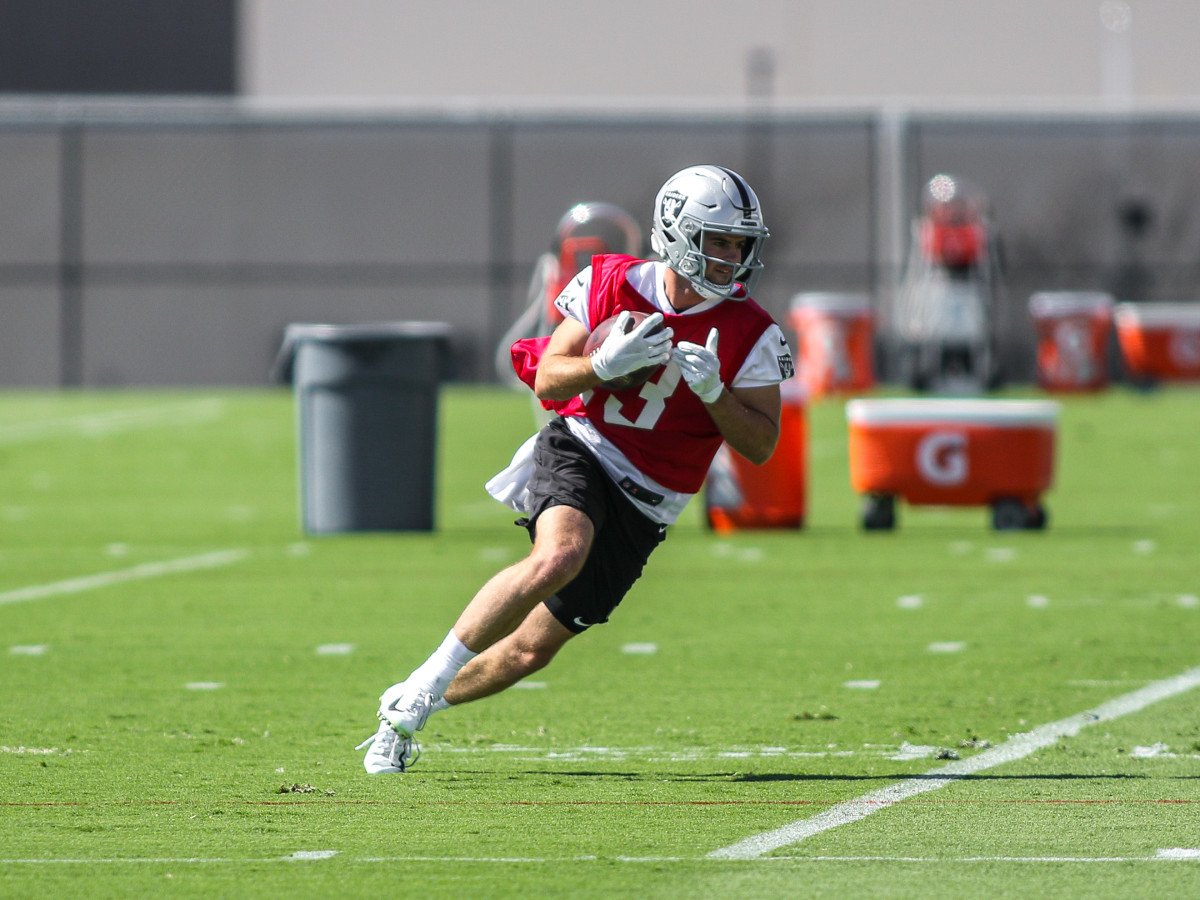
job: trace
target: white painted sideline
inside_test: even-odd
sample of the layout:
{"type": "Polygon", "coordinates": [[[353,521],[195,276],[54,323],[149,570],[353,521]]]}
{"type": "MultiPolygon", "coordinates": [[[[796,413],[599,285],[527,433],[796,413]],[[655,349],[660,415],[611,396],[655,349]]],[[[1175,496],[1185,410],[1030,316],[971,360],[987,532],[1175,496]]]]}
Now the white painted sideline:
{"type": "Polygon", "coordinates": [[[100,573],[61,581],[0,592],[0,605],[35,600],[55,596],[78,593],[119,583],[224,566],[243,560],[250,554],[246,549],[230,549],[171,560],[141,564],[127,569],[100,573]]]}
{"type": "Polygon", "coordinates": [[[194,400],[123,409],[14,423],[0,424],[0,445],[14,445],[63,436],[101,437],[141,428],[183,425],[214,420],[223,414],[225,402],[216,396],[194,400]]]}
{"type": "MultiPolygon", "coordinates": [[[[754,860],[761,863],[843,863],[874,862],[927,864],[1016,863],[1066,863],[1089,864],[1189,862],[1200,859],[1200,849],[1159,849],[1155,855],[1098,857],[1072,856],[962,856],[955,857],[866,855],[850,856],[776,856],[754,860]]],[[[338,851],[298,851],[293,854],[280,857],[131,857],[87,858],[0,858],[0,866],[11,866],[179,864],[260,864],[305,861],[318,862],[338,856],[338,851]]],[[[582,855],[557,857],[409,856],[342,858],[350,862],[370,864],[424,863],[445,864],[457,863],[474,864],[585,863],[641,863],[704,862],[715,857],[663,856],[613,856],[582,855]]]]}
{"type": "Polygon", "coordinates": [[[796,821],[777,829],[759,834],[711,852],[708,858],[723,859],[751,859],[840,826],[858,821],[873,813],[919,794],[947,786],[968,775],[1023,758],[1065,737],[1074,735],[1084,728],[1130,714],[1158,701],[1186,692],[1200,685],[1200,666],[1174,677],[1153,683],[1133,692],[1106,702],[1092,710],[1040,726],[1027,733],[1016,734],[1004,743],[968,758],[933,769],[922,776],[892,785],[837,804],[813,817],[796,821]]]}

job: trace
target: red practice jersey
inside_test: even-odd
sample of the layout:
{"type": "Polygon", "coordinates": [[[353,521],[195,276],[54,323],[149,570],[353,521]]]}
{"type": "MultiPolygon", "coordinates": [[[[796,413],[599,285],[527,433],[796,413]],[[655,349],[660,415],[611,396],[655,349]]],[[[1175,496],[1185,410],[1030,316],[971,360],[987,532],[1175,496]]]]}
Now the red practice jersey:
{"type": "MultiPolygon", "coordinates": [[[[595,429],[638,469],[654,481],[674,491],[690,494],[700,491],[712,460],[724,440],[701,401],[686,384],[678,366],[670,362],[645,383],[619,392],[598,387],[564,403],[545,404],[566,416],[586,417],[595,429]]],[[[719,331],[718,353],[723,383],[731,385],[753,349],[775,321],[753,299],[729,299],[702,311],[682,314],[664,313],[666,326],[674,330],[675,342],[689,341],[703,346],[712,327],[719,331]]],[[[650,314],[662,311],[627,282],[628,269],[645,261],[632,257],[612,254],[593,257],[588,309],[589,319],[593,326],[626,309],[650,314]]],[[[524,382],[532,386],[537,361],[546,343],[545,339],[517,343],[513,349],[514,366],[524,382]]],[[[782,359],[791,360],[784,347],[782,359]]],[[[781,372],[780,380],[790,373],[781,372]]]]}

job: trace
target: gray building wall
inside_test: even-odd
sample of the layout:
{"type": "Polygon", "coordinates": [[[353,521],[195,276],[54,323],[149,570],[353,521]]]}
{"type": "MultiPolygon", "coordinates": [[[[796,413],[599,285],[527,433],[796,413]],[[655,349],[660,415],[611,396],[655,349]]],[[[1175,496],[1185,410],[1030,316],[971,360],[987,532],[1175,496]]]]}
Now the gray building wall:
{"type": "Polygon", "coordinates": [[[423,4],[379,0],[241,0],[241,85],[246,95],[273,98],[407,98],[440,103],[503,99],[520,104],[551,99],[574,104],[728,104],[766,95],[779,103],[953,104],[972,108],[1070,102],[1175,102],[1200,100],[1200,57],[1194,51],[1200,8],[1191,0],[744,0],[734,5],[718,0],[611,0],[568,4],[536,0],[514,0],[501,4],[462,0],[423,4]]]}
{"type": "MultiPolygon", "coordinates": [[[[701,158],[744,162],[761,126],[719,117],[670,121],[493,116],[282,117],[243,112],[236,104],[107,106],[84,103],[0,110],[0,196],[12,199],[0,211],[0,384],[242,384],[263,382],[287,322],[357,322],[392,319],[448,321],[454,328],[454,373],[461,379],[490,379],[493,344],[521,310],[535,259],[549,247],[553,225],[571,204],[592,198],[618,203],[646,222],[652,197],[666,175],[701,158]]],[[[787,281],[802,277],[857,285],[871,273],[870,119],[835,116],[773,124],[759,182],[775,182],[773,260],[781,278],[771,291],[782,308],[787,281]],[[819,165],[821,180],[794,177],[801,165],[819,165]]]]}
{"type": "Polygon", "coordinates": [[[530,273],[565,208],[585,198],[618,203],[645,221],[652,194],[669,173],[700,160],[738,167],[757,186],[773,231],[760,298],[781,319],[797,291],[828,289],[867,290],[875,299],[884,338],[916,198],[924,181],[942,169],[973,178],[987,191],[1004,250],[1003,298],[995,319],[1010,377],[1032,376],[1032,329],[1024,308],[1029,292],[1047,288],[1107,288],[1121,299],[1193,299],[1197,289],[1197,124],[1200,120],[1200,58],[1193,50],[1200,10],[1191,0],[913,0],[749,0],[735,8],[709,0],[611,0],[603,5],[451,0],[427,6],[384,0],[241,0],[236,4],[239,100],[0,98],[0,385],[255,384],[264,381],[287,322],[436,319],[454,326],[454,372],[460,379],[489,380],[494,344],[522,307],[530,273]]]}
{"type": "Polygon", "coordinates": [[[1108,289],[1120,300],[1194,299],[1199,277],[1200,118],[1186,116],[849,114],[576,117],[550,114],[317,116],[255,112],[235,103],[61,103],[0,105],[0,385],[244,385],[264,383],[288,322],[446,321],[453,327],[453,374],[462,380],[491,380],[495,342],[521,310],[536,257],[549,248],[553,226],[570,204],[591,199],[617,203],[648,224],[650,200],[667,174],[700,160],[718,161],[743,171],[760,192],[772,232],[759,298],[782,322],[793,294],[810,290],[862,290],[873,296],[886,340],[891,302],[906,251],[908,224],[924,182],[939,170],[969,176],[987,192],[1004,252],[1003,295],[995,323],[1009,378],[1032,378],[1033,332],[1026,308],[1029,293],[1044,289],[1108,289]],[[1146,227],[1130,229],[1129,209],[1142,210],[1146,227]]]}

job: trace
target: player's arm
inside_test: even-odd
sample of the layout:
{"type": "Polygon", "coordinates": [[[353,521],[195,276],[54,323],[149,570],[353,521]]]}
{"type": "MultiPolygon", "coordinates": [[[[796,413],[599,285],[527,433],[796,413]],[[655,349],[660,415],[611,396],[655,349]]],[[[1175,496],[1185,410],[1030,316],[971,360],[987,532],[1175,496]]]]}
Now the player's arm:
{"type": "Polygon", "coordinates": [[[599,386],[602,380],[596,375],[590,358],[581,355],[589,334],[586,327],[576,319],[568,317],[557,326],[539,361],[535,377],[534,390],[537,397],[544,400],[568,400],[585,391],[599,386]]]}
{"type": "Polygon", "coordinates": [[[704,404],[728,445],[755,464],[765,463],[772,455],[779,437],[781,406],[781,396],[778,384],[730,387],[722,383],[718,353],[719,331],[714,327],[709,333],[705,345],[682,341],[676,347],[672,355],[689,387],[704,404]]]}
{"type": "Polygon", "coordinates": [[[662,327],[663,317],[658,311],[635,324],[628,311],[619,313],[603,342],[588,356],[582,356],[589,335],[584,326],[574,319],[567,319],[556,328],[539,363],[535,379],[535,392],[541,400],[565,400],[613,379],[645,367],[664,364],[670,359],[673,329],[662,327]]]}
{"type": "Polygon", "coordinates": [[[769,460],[774,451],[780,432],[781,396],[778,384],[758,387],[725,388],[712,403],[706,404],[706,408],[729,446],[755,464],[760,465],[769,460]]]}

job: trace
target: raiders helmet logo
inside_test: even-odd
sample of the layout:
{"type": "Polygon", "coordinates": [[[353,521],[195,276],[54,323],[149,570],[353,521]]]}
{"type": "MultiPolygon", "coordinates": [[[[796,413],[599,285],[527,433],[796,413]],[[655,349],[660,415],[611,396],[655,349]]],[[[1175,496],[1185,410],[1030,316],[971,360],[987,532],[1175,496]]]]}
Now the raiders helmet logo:
{"type": "Polygon", "coordinates": [[[676,222],[682,210],[687,198],[676,190],[664,194],[660,211],[660,221],[664,227],[670,227],[676,222]]]}

